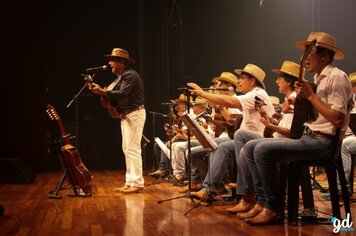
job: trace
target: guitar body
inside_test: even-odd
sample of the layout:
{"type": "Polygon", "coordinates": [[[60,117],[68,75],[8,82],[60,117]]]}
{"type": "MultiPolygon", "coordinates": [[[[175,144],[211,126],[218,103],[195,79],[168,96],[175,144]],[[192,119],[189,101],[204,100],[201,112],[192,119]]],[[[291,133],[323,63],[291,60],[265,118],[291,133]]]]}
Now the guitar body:
{"type": "Polygon", "coordinates": [[[110,116],[115,119],[121,119],[121,115],[117,110],[115,107],[111,106],[109,102],[107,97],[103,97],[102,95],[101,100],[101,104],[105,109],[106,107],[108,111],[110,116]]]}
{"type": "MultiPolygon", "coordinates": [[[[66,150],[62,150],[62,152],[63,158],[66,163],[66,165],[71,170],[69,170],[73,177],[74,185],[79,186],[80,186],[85,194],[90,194],[91,190],[89,183],[90,184],[92,177],[89,171],[85,166],[81,160],[80,154],[78,150],[73,147],[71,148],[66,150]]],[[[71,183],[70,177],[66,176],[68,182],[71,183]]]]}
{"type": "MultiPolygon", "coordinates": [[[[270,122],[274,125],[278,125],[282,118],[283,118],[283,114],[279,113],[274,113],[270,118],[270,122]]],[[[273,133],[274,131],[272,129],[265,127],[264,132],[264,137],[268,138],[273,137],[273,133]]]]}
{"type": "MultiPolygon", "coordinates": [[[[290,132],[290,138],[295,139],[296,139],[300,138],[303,134],[304,130],[304,123],[310,120],[311,120],[315,119],[313,106],[312,105],[309,101],[298,96],[297,96],[295,101],[294,108],[294,114],[290,132]]],[[[314,93],[316,90],[316,85],[312,83],[308,83],[313,89],[314,93]]]]}

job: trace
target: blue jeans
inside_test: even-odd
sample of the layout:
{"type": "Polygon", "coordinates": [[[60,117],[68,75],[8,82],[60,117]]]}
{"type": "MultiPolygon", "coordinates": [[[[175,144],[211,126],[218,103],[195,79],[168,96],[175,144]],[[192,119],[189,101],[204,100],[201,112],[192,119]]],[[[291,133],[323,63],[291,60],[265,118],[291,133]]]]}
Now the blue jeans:
{"type": "Polygon", "coordinates": [[[277,138],[270,138],[254,140],[249,141],[244,147],[245,158],[252,176],[255,189],[255,192],[261,192],[259,188],[263,188],[263,193],[265,203],[265,207],[273,210],[277,210],[279,205],[280,194],[286,194],[284,193],[279,193],[278,188],[278,174],[277,163],[282,162],[307,160],[310,159],[317,160],[329,153],[332,149],[331,140],[326,138],[318,138],[306,135],[304,135],[299,139],[277,138]]]}
{"type": "Polygon", "coordinates": [[[235,156],[238,170],[237,183],[236,194],[241,195],[249,194],[254,193],[254,186],[251,175],[244,156],[244,146],[248,141],[263,138],[260,134],[255,132],[244,129],[240,129],[234,133],[234,138],[235,156]]]}
{"type": "MultiPolygon", "coordinates": [[[[234,157],[234,150],[233,141],[228,137],[223,137],[221,138],[217,138],[214,140],[218,143],[218,147],[216,151],[210,153],[209,158],[209,164],[208,173],[205,178],[202,185],[206,188],[211,184],[211,190],[215,192],[219,192],[225,189],[223,182],[224,172],[227,168],[230,160],[234,157]]],[[[198,149],[195,150],[195,155],[200,152],[201,154],[205,148],[201,147],[200,150],[198,149]]]]}

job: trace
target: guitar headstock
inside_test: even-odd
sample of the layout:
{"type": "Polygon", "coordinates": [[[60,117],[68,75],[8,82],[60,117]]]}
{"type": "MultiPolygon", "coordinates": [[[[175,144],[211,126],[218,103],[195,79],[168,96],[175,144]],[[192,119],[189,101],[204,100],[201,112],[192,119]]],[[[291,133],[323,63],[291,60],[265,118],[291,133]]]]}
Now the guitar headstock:
{"type": "Polygon", "coordinates": [[[61,119],[55,109],[52,105],[48,104],[47,107],[46,111],[49,116],[51,120],[56,121],[60,121],[61,119]]]}
{"type": "Polygon", "coordinates": [[[311,43],[305,51],[303,56],[301,60],[301,65],[303,65],[308,58],[309,60],[310,55],[316,51],[318,44],[317,45],[317,40],[315,37],[311,42],[311,43]]]}
{"type": "Polygon", "coordinates": [[[266,106],[267,104],[264,102],[265,101],[257,96],[255,96],[255,110],[259,112],[261,110],[262,106],[266,106]]]}

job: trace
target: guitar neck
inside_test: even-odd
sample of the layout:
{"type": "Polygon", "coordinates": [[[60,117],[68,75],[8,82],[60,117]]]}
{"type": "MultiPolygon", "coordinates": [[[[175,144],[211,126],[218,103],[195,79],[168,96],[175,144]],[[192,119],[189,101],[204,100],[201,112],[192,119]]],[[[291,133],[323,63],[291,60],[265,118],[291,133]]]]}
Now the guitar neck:
{"type": "Polygon", "coordinates": [[[61,135],[62,139],[65,145],[66,144],[70,144],[70,140],[69,136],[66,131],[61,121],[59,120],[57,121],[58,125],[61,135]]]}

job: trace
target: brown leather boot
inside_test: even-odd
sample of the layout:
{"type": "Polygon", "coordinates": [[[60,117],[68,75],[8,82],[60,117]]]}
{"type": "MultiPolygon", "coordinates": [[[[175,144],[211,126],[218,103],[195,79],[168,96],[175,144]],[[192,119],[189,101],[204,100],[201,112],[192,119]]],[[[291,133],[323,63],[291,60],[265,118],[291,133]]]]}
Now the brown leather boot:
{"type": "Polygon", "coordinates": [[[232,214],[235,214],[241,212],[246,212],[253,208],[256,202],[255,196],[253,195],[244,195],[240,201],[237,205],[231,208],[226,209],[226,211],[232,214]]]}
{"type": "MultiPolygon", "coordinates": [[[[203,187],[201,183],[192,183],[191,186],[191,191],[200,191],[202,188],[203,187]]],[[[186,193],[189,189],[189,185],[182,187],[177,191],[180,193],[186,193]]]]}
{"type": "Polygon", "coordinates": [[[277,224],[282,224],[284,220],[284,216],[283,213],[279,213],[270,209],[264,207],[262,211],[257,215],[254,217],[245,219],[245,222],[252,225],[258,225],[277,224]]]}
{"type": "Polygon", "coordinates": [[[241,219],[251,218],[259,214],[263,209],[264,205],[262,205],[258,203],[254,205],[254,207],[247,212],[243,212],[237,213],[237,215],[236,216],[241,219]]]}

